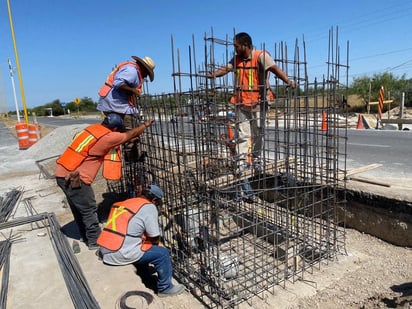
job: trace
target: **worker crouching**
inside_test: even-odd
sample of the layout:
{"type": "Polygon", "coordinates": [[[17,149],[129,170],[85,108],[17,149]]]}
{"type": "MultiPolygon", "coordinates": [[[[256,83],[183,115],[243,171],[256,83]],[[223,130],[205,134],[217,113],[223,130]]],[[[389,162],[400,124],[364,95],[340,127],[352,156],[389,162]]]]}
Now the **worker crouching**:
{"type": "Polygon", "coordinates": [[[161,200],[163,196],[163,191],[156,185],[152,184],[143,189],[141,196],[113,204],[106,224],[101,234],[98,239],[98,243],[100,247],[100,254],[105,264],[114,265],[121,265],[134,264],[137,268],[142,267],[147,267],[149,263],[153,265],[157,274],[157,292],[159,297],[163,297],[177,295],[184,291],[184,286],[180,284],[174,285],[172,281],[173,270],[168,250],[164,246],[159,246],[160,236],[160,229],[158,221],[159,212],[157,206],[161,205],[161,200]]]}

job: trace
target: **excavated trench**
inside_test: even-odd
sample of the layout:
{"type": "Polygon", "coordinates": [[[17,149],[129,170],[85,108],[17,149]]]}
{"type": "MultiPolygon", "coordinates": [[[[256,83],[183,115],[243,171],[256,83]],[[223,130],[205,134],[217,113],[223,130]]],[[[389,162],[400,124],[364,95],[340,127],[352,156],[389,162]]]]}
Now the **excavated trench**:
{"type": "MultiPolygon", "coordinates": [[[[353,228],[357,230],[374,236],[392,244],[397,246],[412,247],[412,202],[384,196],[369,193],[371,192],[346,189],[346,199],[347,203],[345,208],[340,208],[339,216],[345,216],[345,221],[346,227],[353,228]]],[[[339,193],[344,195],[344,190],[339,193]]]]}

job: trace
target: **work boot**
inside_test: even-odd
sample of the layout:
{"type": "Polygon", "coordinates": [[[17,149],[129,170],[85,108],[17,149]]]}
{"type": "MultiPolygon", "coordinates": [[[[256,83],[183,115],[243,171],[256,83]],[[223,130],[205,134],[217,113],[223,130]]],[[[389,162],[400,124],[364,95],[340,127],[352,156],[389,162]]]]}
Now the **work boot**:
{"type": "Polygon", "coordinates": [[[178,285],[174,285],[170,288],[162,292],[159,292],[158,295],[160,297],[165,297],[178,295],[182,293],[185,289],[185,287],[181,284],[176,284],[178,285]]]}
{"type": "Polygon", "coordinates": [[[95,243],[92,243],[88,244],[88,249],[91,251],[99,249],[101,247],[97,244],[95,243]]]}

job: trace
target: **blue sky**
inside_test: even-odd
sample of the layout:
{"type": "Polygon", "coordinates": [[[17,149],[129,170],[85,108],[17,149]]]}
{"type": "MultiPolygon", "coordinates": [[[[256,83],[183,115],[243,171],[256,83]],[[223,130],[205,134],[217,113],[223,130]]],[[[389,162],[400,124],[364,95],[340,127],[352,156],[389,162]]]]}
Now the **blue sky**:
{"type": "MultiPolygon", "coordinates": [[[[283,42],[293,49],[296,40],[305,37],[309,75],[320,77],[324,74],[328,48],[328,33],[331,28],[339,27],[339,40],[344,50],[349,40],[349,82],[356,77],[389,71],[398,76],[405,74],[407,78],[412,78],[412,38],[411,31],[412,1],[406,0],[289,1],[189,1],[89,0],[83,1],[35,0],[10,0],[14,29],[24,91],[27,107],[39,106],[57,99],[68,103],[76,98],[90,97],[97,102],[97,91],[113,66],[121,61],[130,60],[132,55],[152,57],[156,63],[154,83],[149,83],[149,92],[156,94],[173,92],[171,39],[173,35],[174,49],[180,48],[183,59],[194,37],[196,48],[202,52],[204,35],[210,35],[212,28],[214,37],[221,38],[232,37],[234,32],[244,31],[250,33],[257,48],[263,45],[270,51],[276,43],[283,42]]],[[[9,57],[16,64],[6,0],[0,0],[0,68],[1,72],[0,89],[0,112],[5,110],[4,94],[9,110],[15,110],[14,96],[7,62],[9,57]]],[[[22,100],[19,77],[16,71],[14,75],[18,105],[22,109],[22,100]]],[[[188,72],[188,67],[182,70],[188,72]]]]}

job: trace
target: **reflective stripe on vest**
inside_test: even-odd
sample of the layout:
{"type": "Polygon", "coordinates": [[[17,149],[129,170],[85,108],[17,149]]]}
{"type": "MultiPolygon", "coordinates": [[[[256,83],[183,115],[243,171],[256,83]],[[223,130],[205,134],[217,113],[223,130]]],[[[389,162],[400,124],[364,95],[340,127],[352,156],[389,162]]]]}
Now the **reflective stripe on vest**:
{"type": "Polygon", "coordinates": [[[104,97],[108,96],[107,95],[113,87],[113,83],[114,81],[115,75],[123,66],[128,65],[133,65],[136,69],[137,72],[139,76],[140,84],[136,87],[140,89],[142,88],[142,82],[143,80],[140,71],[136,62],[132,62],[128,61],[127,62],[123,62],[117,65],[114,70],[110,73],[106,79],[105,83],[102,86],[98,92],[99,96],[104,97]]]}
{"type": "Polygon", "coordinates": [[[100,124],[95,124],[90,126],[89,126],[76,135],[71,143],[57,160],[56,162],[64,167],[70,171],[74,171],[84,160],[89,154],[89,149],[102,137],[107,134],[111,132],[111,130],[100,124]]]}
{"type": "MultiPolygon", "coordinates": [[[[257,104],[261,98],[261,94],[264,89],[265,85],[259,85],[259,79],[258,60],[263,51],[259,50],[254,51],[251,59],[247,59],[245,60],[238,57],[235,58],[236,63],[235,64],[235,79],[235,92],[230,101],[232,104],[241,103],[246,106],[253,106],[257,104]]],[[[267,90],[269,93],[269,99],[273,101],[273,95],[269,86],[267,90]]]]}
{"type": "Polygon", "coordinates": [[[122,173],[122,165],[121,150],[120,146],[117,146],[109,151],[109,153],[105,155],[104,159],[103,166],[102,174],[105,179],[110,180],[117,180],[121,179],[122,173]]]}
{"type": "MultiPolygon", "coordinates": [[[[107,221],[97,241],[98,245],[112,251],[118,251],[122,246],[126,236],[129,223],[133,216],[135,216],[140,209],[145,205],[150,203],[147,199],[139,197],[137,198],[132,198],[125,201],[115,203],[112,207],[107,221]]],[[[146,240],[146,234],[141,235],[142,241],[141,248],[144,252],[148,250],[153,246],[150,242],[146,240]]]]}

